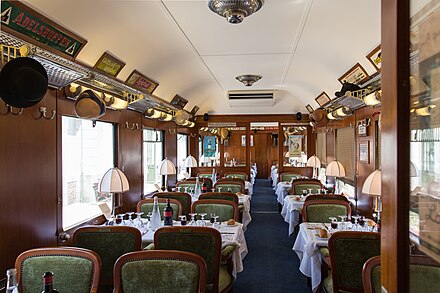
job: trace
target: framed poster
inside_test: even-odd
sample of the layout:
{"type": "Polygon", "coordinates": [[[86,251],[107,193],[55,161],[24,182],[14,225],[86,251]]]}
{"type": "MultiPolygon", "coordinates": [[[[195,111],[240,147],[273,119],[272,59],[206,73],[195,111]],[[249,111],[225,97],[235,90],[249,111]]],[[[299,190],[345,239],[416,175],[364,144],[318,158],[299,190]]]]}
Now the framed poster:
{"type": "Polygon", "coordinates": [[[365,70],[360,64],[361,63],[357,63],[338,79],[338,80],[341,84],[346,83],[350,83],[358,85],[365,82],[369,79],[369,76],[365,70]]]}
{"type": "Polygon", "coordinates": [[[103,53],[103,54],[98,60],[94,66],[94,70],[95,69],[103,73],[111,76],[116,77],[125,65],[125,62],[119,59],[110,53],[110,52],[107,51],[103,53]]]}
{"type": "Polygon", "coordinates": [[[142,91],[145,91],[151,94],[152,94],[157,87],[160,84],[150,79],[136,70],[133,70],[133,71],[128,77],[125,83],[128,85],[132,86],[142,91]]]}
{"type": "Polygon", "coordinates": [[[305,106],[307,107],[306,108],[310,115],[311,114],[315,111],[314,110],[313,107],[309,104],[305,106]]]}
{"type": "Polygon", "coordinates": [[[369,162],[369,141],[365,141],[367,142],[360,142],[359,145],[359,160],[361,163],[365,163],[368,164],[369,162]]]}
{"type": "Polygon", "coordinates": [[[372,64],[377,71],[380,71],[381,69],[381,45],[378,45],[373,51],[369,53],[366,57],[372,64]]]}
{"type": "Polygon", "coordinates": [[[246,146],[246,135],[242,135],[241,138],[241,146],[246,146]]]}
{"type": "Polygon", "coordinates": [[[187,100],[176,94],[173,98],[170,103],[176,107],[180,109],[183,109],[188,102],[187,100]]]}
{"type": "Polygon", "coordinates": [[[214,136],[204,136],[203,141],[203,148],[204,152],[203,153],[205,158],[210,157],[215,157],[216,147],[216,137],[214,136]]]}
{"type": "Polygon", "coordinates": [[[292,157],[296,156],[297,157],[301,156],[302,146],[302,135],[289,135],[288,139],[289,143],[288,142],[289,152],[289,156],[292,157]]]}
{"type": "MultiPolygon", "coordinates": [[[[315,98],[315,100],[318,104],[321,107],[325,105],[327,103],[331,101],[331,100],[328,95],[324,92],[323,92],[315,98]]],[[[310,112],[310,111],[308,108],[307,110],[310,112]]],[[[306,107],[307,109],[307,106],[306,107]]]]}

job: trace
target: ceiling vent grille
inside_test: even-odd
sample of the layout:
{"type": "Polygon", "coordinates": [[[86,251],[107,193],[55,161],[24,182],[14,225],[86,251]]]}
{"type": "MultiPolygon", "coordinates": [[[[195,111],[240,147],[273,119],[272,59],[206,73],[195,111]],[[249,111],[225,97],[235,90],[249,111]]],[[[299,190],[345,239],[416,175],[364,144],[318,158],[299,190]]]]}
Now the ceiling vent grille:
{"type": "Polygon", "coordinates": [[[275,102],[275,91],[229,91],[227,95],[229,103],[231,107],[267,106],[273,106],[275,102]]]}

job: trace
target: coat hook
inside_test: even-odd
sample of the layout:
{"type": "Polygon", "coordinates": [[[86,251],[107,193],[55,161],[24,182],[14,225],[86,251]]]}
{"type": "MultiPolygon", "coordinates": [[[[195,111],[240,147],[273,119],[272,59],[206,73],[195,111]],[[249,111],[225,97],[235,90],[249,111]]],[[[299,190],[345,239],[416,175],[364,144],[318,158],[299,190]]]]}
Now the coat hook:
{"type": "Polygon", "coordinates": [[[51,120],[55,118],[56,112],[55,110],[52,110],[52,115],[50,116],[46,116],[47,108],[45,107],[40,107],[39,110],[41,114],[41,118],[44,118],[48,120],[51,120]]]}
{"type": "Polygon", "coordinates": [[[135,125],[135,129],[138,130],[143,130],[142,127],[141,128],[137,122],[135,125]]]}
{"type": "Polygon", "coordinates": [[[134,122],[130,128],[129,123],[127,120],[125,123],[125,127],[128,129],[133,130],[135,127],[135,125],[134,122]]]}
{"type": "Polygon", "coordinates": [[[195,133],[190,133],[190,137],[196,137],[198,135],[195,133]]]}
{"type": "Polygon", "coordinates": [[[169,133],[172,134],[176,134],[176,130],[174,129],[168,129],[169,133]]]}
{"type": "Polygon", "coordinates": [[[5,115],[11,113],[12,115],[16,115],[17,116],[22,114],[24,109],[25,108],[18,108],[21,109],[17,112],[14,112],[13,109],[13,107],[5,103],[5,104],[7,108],[7,113],[6,111],[5,115]]]}

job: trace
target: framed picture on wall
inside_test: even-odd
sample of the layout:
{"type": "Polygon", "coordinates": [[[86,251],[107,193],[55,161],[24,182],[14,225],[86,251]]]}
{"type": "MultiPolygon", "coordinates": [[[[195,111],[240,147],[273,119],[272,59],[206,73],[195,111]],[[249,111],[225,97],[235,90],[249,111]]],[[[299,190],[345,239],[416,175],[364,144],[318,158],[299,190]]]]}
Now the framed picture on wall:
{"type": "Polygon", "coordinates": [[[377,71],[380,71],[381,69],[381,45],[378,45],[374,50],[369,53],[366,57],[372,64],[377,71]]]}
{"type": "MultiPolygon", "coordinates": [[[[331,101],[330,97],[324,92],[323,92],[315,98],[315,100],[318,104],[321,107],[325,105],[327,103],[331,101]]],[[[308,108],[307,110],[310,112],[310,111],[308,108]]]]}
{"type": "Polygon", "coordinates": [[[359,85],[360,84],[368,80],[369,76],[365,70],[360,64],[361,63],[357,63],[338,79],[338,81],[342,84],[348,82],[346,83],[351,83],[359,85]]]}
{"type": "Polygon", "coordinates": [[[359,145],[359,160],[362,164],[363,163],[369,164],[369,141],[365,141],[367,142],[360,142],[359,145]]]}
{"type": "Polygon", "coordinates": [[[109,52],[107,51],[103,53],[103,54],[99,59],[94,66],[94,70],[95,69],[105,74],[107,74],[111,76],[116,77],[125,65],[126,63],[113,55],[109,52]]]}

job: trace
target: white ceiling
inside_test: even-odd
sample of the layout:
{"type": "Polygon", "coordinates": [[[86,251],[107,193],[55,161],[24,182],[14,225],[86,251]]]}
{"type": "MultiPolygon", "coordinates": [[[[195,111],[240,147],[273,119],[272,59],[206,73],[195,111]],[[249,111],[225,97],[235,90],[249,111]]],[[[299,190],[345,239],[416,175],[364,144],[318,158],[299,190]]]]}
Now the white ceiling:
{"type": "Polygon", "coordinates": [[[334,92],[340,90],[339,77],[358,62],[371,74],[376,72],[365,56],[380,43],[380,0],[266,0],[260,11],[244,20],[241,24],[233,25],[209,10],[206,0],[190,1],[180,0],[113,0],[27,0],[30,6],[57,22],[87,39],[88,43],[78,56],[80,60],[93,66],[106,49],[127,63],[117,78],[125,80],[134,68],[161,84],[153,94],[170,101],[176,93],[189,101],[185,109],[190,111],[195,104],[200,107],[199,115],[205,112],[212,114],[256,113],[262,114],[306,112],[305,105],[310,104],[314,109],[318,106],[314,100],[324,90],[330,97],[334,97],[334,92]],[[258,90],[262,89],[278,90],[275,106],[230,108],[226,96],[227,90],[258,90]],[[248,73],[263,75],[262,79],[249,88],[235,80],[235,76],[248,73]]]}

